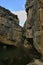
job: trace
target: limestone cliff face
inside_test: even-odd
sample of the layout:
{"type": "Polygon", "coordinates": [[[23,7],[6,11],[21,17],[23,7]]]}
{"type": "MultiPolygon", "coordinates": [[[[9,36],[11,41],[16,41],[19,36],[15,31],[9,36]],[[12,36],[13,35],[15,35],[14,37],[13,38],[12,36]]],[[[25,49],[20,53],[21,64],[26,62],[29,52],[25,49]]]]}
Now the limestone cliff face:
{"type": "Polygon", "coordinates": [[[26,38],[33,38],[33,43],[34,47],[38,50],[36,51],[43,53],[43,40],[42,42],[43,36],[43,0],[27,0],[25,7],[26,7],[27,16],[26,25],[25,24],[26,28],[25,26],[26,30],[26,38]]]}
{"type": "Polygon", "coordinates": [[[43,0],[40,0],[39,2],[40,6],[39,10],[40,14],[40,26],[41,24],[40,29],[41,34],[40,37],[40,44],[42,53],[43,55],[43,0]]]}
{"type": "MultiPolygon", "coordinates": [[[[10,65],[8,64],[12,65],[14,64],[15,65],[25,65],[29,63],[29,65],[31,61],[35,60],[36,59],[38,59],[42,56],[37,52],[40,52],[40,48],[41,46],[41,54],[43,51],[43,13],[42,15],[43,11],[43,7],[40,2],[39,2],[39,0],[31,0],[27,0],[26,4],[25,8],[26,6],[27,18],[27,19],[25,23],[24,28],[22,28],[19,24],[19,20],[17,16],[18,15],[13,14],[8,10],[0,6],[0,52],[1,50],[0,57],[0,65],[4,65],[2,64],[6,65],[7,64],[10,65]],[[40,33],[41,30],[41,35],[40,33]],[[41,37],[41,41],[40,39],[41,37]],[[40,42],[40,46],[39,45],[40,42]]],[[[33,63],[31,65],[35,64],[34,65],[36,64],[34,63],[33,63]]],[[[42,0],[40,0],[40,1],[42,2],[42,0]]],[[[38,63],[36,61],[34,62],[38,63]]]]}
{"type": "MultiPolygon", "coordinates": [[[[0,17],[2,17],[8,19],[9,21],[13,21],[18,24],[19,24],[19,21],[18,16],[12,13],[7,9],[4,8],[0,6],[0,17]]],[[[4,22],[5,22],[5,21],[4,20],[4,22]]]]}
{"type": "Polygon", "coordinates": [[[6,44],[15,45],[15,43],[20,42],[22,38],[23,30],[23,28],[19,25],[19,21],[18,16],[12,13],[8,10],[0,6],[0,42],[2,42],[6,44]]]}

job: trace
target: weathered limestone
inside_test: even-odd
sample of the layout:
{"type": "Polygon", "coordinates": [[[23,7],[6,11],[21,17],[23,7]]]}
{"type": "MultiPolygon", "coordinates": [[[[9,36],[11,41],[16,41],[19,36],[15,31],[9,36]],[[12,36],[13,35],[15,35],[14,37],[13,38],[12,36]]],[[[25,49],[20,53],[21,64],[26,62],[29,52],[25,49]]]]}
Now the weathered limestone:
{"type": "Polygon", "coordinates": [[[41,24],[40,29],[41,34],[40,37],[40,43],[42,55],[43,55],[43,0],[39,0],[40,8],[39,7],[40,17],[40,26],[41,24]]]}
{"type": "MultiPolygon", "coordinates": [[[[35,65],[37,63],[37,59],[40,59],[41,58],[41,54],[43,54],[43,13],[42,15],[43,11],[43,3],[42,5],[43,1],[42,0],[38,1],[40,0],[27,0],[26,7],[25,5],[27,14],[27,19],[25,23],[24,27],[23,29],[20,25],[19,27],[19,20],[17,16],[18,15],[13,14],[8,10],[2,7],[0,7],[0,43],[1,41],[0,46],[0,51],[1,51],[0,55],[0,59],[2,59],[0,62],[0,64],[4,65],[2,64],[5,63],[3,64],[6,65],[6,63],[13,65],[13,64],[16,65],[25,65],[29,63],[29,65],[35,65]],[[33,62],[35,59],[35,63],[33,62]],[[25,34],[24,32],[25,30],[25,34]],[[14,62],[15,61],[17,62],[14,62]],[[31,62],[33,63],[30,63],[31,62]]],[[[43,64],[42,62],[40,65],[43,64]]],[[[43,61],[43,56],[42,59],[43,61]]],[[[38,62],[40,62],[39,60],[38,62]]]]}
{"type": "Polygon", "coordinates": [[[43,0],[27,0],[25,7],[26,7],[27,16],[26,25],[25,24],[26,28],[25,26],[26,30],[26,33],[25,31],[26,35],[26,38],[29,38],[27,39],[32,38],[33,40],[33,44],[37,51],[43,54],[43,40],[42,42],[43,39],[43,0]],[[42,29],[40,28],[41,26],[42,28],[42,29]],[[41,37],[40,38],[40,36],[41,36],[41,37]]]}
{"type": "MultiPolygon", "coordinates": [[[[18,15],[16,15],[12,13],[7,9],[4,8],[0,6],[0,17],[3,17],[9,20],[9,21],[13,21],[18,24],[19,24],[19,20],[17,16],[18,15]]],[[[5,20],[5,19],[4,18],[4,20],[5,20]]]]}
{"type": "Polygon", "coordinates": [[[13,14],[8,10],[0,6],[0,42],[2,42],[6,44],[14,45],[19,42],[23,43],[21,41],[23,32],[23,28],[19,25],[19,20],[17,16],[18,15],[13,14]]]}

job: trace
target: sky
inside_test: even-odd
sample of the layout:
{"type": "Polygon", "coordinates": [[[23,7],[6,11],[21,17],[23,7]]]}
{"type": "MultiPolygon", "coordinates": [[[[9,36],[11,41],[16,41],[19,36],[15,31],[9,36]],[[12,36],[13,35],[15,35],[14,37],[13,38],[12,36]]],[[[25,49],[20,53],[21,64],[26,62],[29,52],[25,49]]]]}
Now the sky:
{"type": "Polygon", "coordinates": [[[0,6],[2,6],[10,10],[12,13],[17,14],[20,21],[20,25],[23,26],[25,21],[26,21],[27,16],[26,18],[25,6],[26,0],[0,0],[0,6]]]}

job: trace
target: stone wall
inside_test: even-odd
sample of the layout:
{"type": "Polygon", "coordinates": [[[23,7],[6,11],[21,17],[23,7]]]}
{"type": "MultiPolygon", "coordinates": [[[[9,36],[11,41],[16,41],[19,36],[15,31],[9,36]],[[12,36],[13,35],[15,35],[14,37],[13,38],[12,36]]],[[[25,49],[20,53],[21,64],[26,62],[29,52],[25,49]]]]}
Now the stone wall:
{"type": "Polygon", "coordinates": [[[19,25],[19,20],[17,15],[13,14],[8,10],[0,6],[0,42],[3,42],[9,44],[14,44],[14,42],[17,43],[21,41],[23,32],[23,28],[19,25]]]}
{"type": "MultiPolygon", "coordinates": [[[[25,4],[26,12],[27,12],[27,20],[26,20],[26,25],[25,26],[26,26],[26,38],[30,39],[29,38],[33,38],[33,44],[37,51],[42,53],[43,51],[41,52],[41,48],[43,48],[43,41],[42,40],[43,39],[43,34],[42,33],[43,33],[43,31],[41,30],[41,28],[40,28],[41,26],[43,27],[43,25],[41,25],[43,23],[43,1],[42,0],[27,0],[26,5],[25,4]],[[40,38],[41,38],[41,44],[40,44],[40,38]],[[42,31],[41,33],[39,32],[42,31]],[[41,22],[42,22],[42,23],[41,22]],[[40,36],[41,36],[41,37],[40,36]],[[41,46],[42,45],[42,46],[41,46]]],[[[43,49],[42,50],[43,50],[43,49]]]]}
{"type": "Polygon", "coordinates": [[[40,8],[39,7],[40,15],[40,24],[41,26],[40,25],[41,32],[40,39],[40,43],[42,55],[43,55],[43,0],[39,0],[40,8]]]}

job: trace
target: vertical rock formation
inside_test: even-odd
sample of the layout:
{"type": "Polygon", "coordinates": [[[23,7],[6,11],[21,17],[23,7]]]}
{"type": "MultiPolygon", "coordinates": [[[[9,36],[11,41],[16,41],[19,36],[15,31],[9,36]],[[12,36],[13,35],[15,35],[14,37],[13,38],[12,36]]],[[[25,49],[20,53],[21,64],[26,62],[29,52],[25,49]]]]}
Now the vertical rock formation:
{"type": "Polygon", "coordinates": [[[26,26],[25,28],[26,28],[26,37],[27,39],[30,40],[30,43],[32,43],[31,41],[33,40],[33,44],[36,50],[41,53],[43,53],[43,41],[42,40],[43,39],[43,1],[42,0],[27,0],[25,7],[26,7],[26,12],[27,12],[27,20],[26,20],[26,25],[25,26],[26,26]],[[40,28],[40,27],[42,27],[40,28]],[[40,37],[40,36],[42,36],[40,37]],[[42,28],[42,29],[41,29],[42,28]],[[41,41],[40,41],[41,40],[41,41]],[[42,49],[42,50],[41,50],[42,49]]]}
{"type": "Polygon", "coordinates": [[[8,10],[0,6],[0,49],[1,47],[0,59],[2,59],[0,62],[0,64],[4,65],[2,64],[6,65],[8,62],[8,65],[13,65],[11,64],[17,65],[21,65],[19,64],[24,65],[28,64],[27,63],[32,61],[37,58],[38,60],[40,56],[39,52],[38,54],[37,51],[42,53],[43,55],[43,1],[41,0],[27,0],[26,4],[25,8],[26,6],[27,18],[27,19],[25,23],[24,28],[22,28],[19,24],[19,20],[17,16],[18,15],[16,15],[12,13],[8,10]],[[24,29],[26,31],[24,35],[24,29]],[[24,44],[22,46],[22,44],[23,42],[24,44]],[[6,47],[7,45],[7,49],[6,51],[6,47]],[[21,45],[19,46],[20,43],[21,45]],[[9,48],[10,46],[10,50],[9,48]]]}
{"type": "Polygon", "coordinates": [[[42,55],[43,55],[43,0],[39,0],[39,6],[40,18],[40,26],[41,24],[40,29],[40,34],[41,32],[40,39],[40,43],[42,55]]]}

